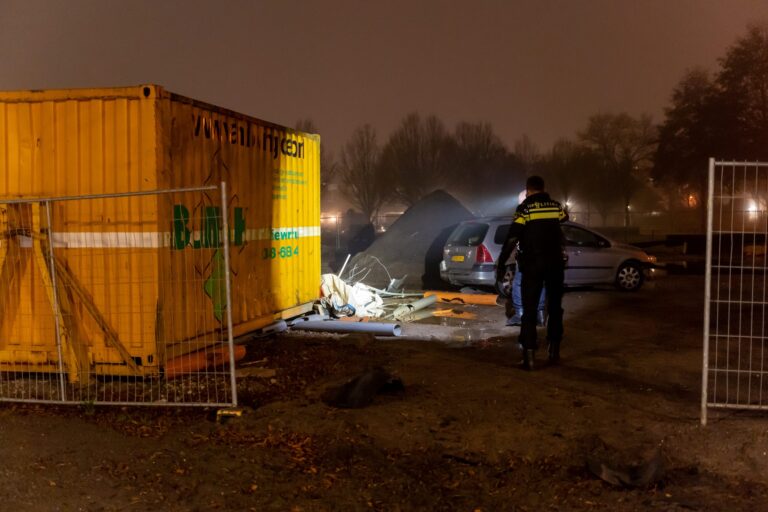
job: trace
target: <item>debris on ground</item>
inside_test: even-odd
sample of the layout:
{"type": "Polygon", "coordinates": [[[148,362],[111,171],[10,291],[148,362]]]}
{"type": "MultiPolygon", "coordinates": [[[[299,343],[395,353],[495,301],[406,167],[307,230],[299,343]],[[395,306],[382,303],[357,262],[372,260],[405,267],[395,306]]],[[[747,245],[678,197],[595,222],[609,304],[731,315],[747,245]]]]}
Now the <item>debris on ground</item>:
{"type": "Polygon", "coordinates": [[[465,304],[486,305],[490,305],[494,306],[498,305],[498,297],[496,294],[486,293],[462,293],[439,291],[428,291],[424,293],[425,297],[435,295],[440,302],[465,304]]]}
{"type": "Polygon", "coordinates": [[[275,369],[259,367],[245,367],[236,369],[236,377],[239,378],[247,377],[264,378],[272,378],[276,376],[277,370],[275,369]]]}
{"type": "Polygon", "coordinates": [[[600,446],[591,452],[586,461],[588,470],[602,480],[616,486],[635,488],[647,487],[661,480],[664,474],[664,461],[660,448],[656,447],[650,455],[639,460],[631,455],[611,448],[601,441],[600,446]]]}
{"type": "Polygon", "coordinates": [[[456,318],[460,319],[469,320],[477,319],[477,314],[471,312],[454,309],[439,309],[432,312],[432,315],[436,317],[456,318]]]}
{"type": "Polygon", "coordinates": [[[437,302],[437,298],[433,296],[428,297],[425,297],[413,302],[400,305],[395,310],[392,315],[394,319],[399,320],[410,318],[415,313],[425,309],[437,302]]]}
{"type": "Polygon", "coordinates": [[[368,406],[377,394],[386,393],[397,393],[405,391],[402,380],[393,376],[381,367],[376,367],[365,372],[339,387],[329,387],[322,396],[322,401],[331,406],[339,408],[360,408],[368,406]]]}
{"type": "Polygon", "coordinates": [[[384,314],[383,301],[376,290],[360,282],[350,286],[338,276],[333,274],[322,274],[321,279],[321,304],[334,317],[354,316],[359,317],[379,317],[384,314]]]}
{"type": "Polygon", "coordinates": [[[351,322],[326,319],[322,320],[301,322],[294,324],[293,329],[304,331],[313,331],[335,333],[355,333],[360,332],[373,334],[379,336],[392,336],[397,337],[402,335],[400,324],[394,323],[368,322],[351,322]]]}

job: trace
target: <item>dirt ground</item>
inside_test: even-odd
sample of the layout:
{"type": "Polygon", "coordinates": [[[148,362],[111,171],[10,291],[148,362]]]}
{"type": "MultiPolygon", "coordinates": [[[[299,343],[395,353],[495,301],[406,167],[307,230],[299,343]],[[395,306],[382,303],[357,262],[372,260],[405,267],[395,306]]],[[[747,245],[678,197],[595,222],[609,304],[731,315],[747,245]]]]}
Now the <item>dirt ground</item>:
{"type": "MultiPolygon", "coordinates": [[[[213,411],[0,405],[0,509],[19,511],[73,510],[268,510],[444,510],[448,511],[547,510],[724,510],[765,510],[768,505],[768,414],[712,413],[708,427],[699,425],[703,277],[669,275],[632,294],[608,290],[580,290],[566,294],[566,334],[560,366],[547,366],[542,349],[537,370],[529,374],[517,368],[516,328],[508,328],[509,336],[455,343],[346,336],[291,334],[254,342],[248,346],[249,375],[238,381],[244,416],[221,423],[214,421],[213,411]],[[328,386],[342,383],[367,368],[380,365],[403,379],[404,393],[378,396],[370,407],[360,409],[333,409],[318,399],[328,386]],[[644,488],[621,488],[597,479],[584,465],[588,456],[635,463],[655,450],[660,446],[666,469],[660,482],[644,488]]],[[[503,315],[503,309],[488,307],[485,316],[503,315]]]]}

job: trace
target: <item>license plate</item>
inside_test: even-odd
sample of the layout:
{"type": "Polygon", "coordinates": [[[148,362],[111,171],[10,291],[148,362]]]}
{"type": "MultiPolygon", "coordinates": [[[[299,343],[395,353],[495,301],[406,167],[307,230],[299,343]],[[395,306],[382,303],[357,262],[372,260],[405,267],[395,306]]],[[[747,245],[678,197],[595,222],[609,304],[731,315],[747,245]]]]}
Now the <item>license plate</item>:
{"type": "Polygon", "coordinates": [[[463,262],[465,259],[466,258],[462,255],[454,255],[451,257],[451,261],[458,262],[463,262]]]}

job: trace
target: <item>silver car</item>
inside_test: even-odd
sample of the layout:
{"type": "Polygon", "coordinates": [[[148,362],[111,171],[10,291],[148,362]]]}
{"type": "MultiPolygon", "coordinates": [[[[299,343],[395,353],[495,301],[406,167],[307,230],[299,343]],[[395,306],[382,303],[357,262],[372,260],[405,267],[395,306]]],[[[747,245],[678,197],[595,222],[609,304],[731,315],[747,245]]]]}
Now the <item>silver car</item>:
{"type": "MultiPolygon", "coordinates": [[[[572,222],[566,222],[561,225],[565,240],[568,259],[565,271],[565,286],[613,284],[620,289],[630,291],[639,290],[650,269],[654,267],[656,259],[639,248],[612,240],[582,225],[572,222]]],[[[501,293],[508,294],[512,272],[509,268],[502,282],[497,282],[496,265],[512,222],[512,217],[491,217],[462,222],[455,228],[444,247],[440,270],[442,279],[455,285],[480,285],[496,287],[501,293]]]]}

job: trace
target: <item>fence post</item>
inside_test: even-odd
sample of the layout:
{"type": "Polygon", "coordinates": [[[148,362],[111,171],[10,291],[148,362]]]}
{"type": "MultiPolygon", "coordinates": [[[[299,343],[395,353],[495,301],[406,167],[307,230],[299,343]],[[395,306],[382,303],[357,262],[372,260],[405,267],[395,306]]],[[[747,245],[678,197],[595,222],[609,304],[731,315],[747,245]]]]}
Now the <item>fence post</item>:
{"type": "Polygon", "coordinates": [[[228,339],[230,376],[232,399],[232,405],[237,406],[238,401],[237,397],[235,367],[232,315],[231,280],[230,273],[229,233],[228,218],[228,211],[226,182],[221,181],[222,218],[225,271],[226,312],[227,324],[227,335],[228,339]]]}
{"type": "Polygon", "coordinates": [[[60,312],[60,306],[58,300],[58,291],[57,276],[53,246],[54,242],[54,235],[50,205],[50,201],[45,201],[46,210],[48,245],[48,254],[53,293],[53,311],[56,341],[60,387],[60,398],[63,403],[67,401],[65,389],[62,346],[61,339],[60,312]]]}
{"type": "Polygon", "coordinates": [[[713,215],[714,199],[714,174],[715,162],[714,158],[709,158],[708,179],[707,218],[705,277],[703,345],[702,374],[701,411],[701,426],[707,425],[707,400],[708,388],[709,354],[710,321],[711,277],[713,215]]]}

